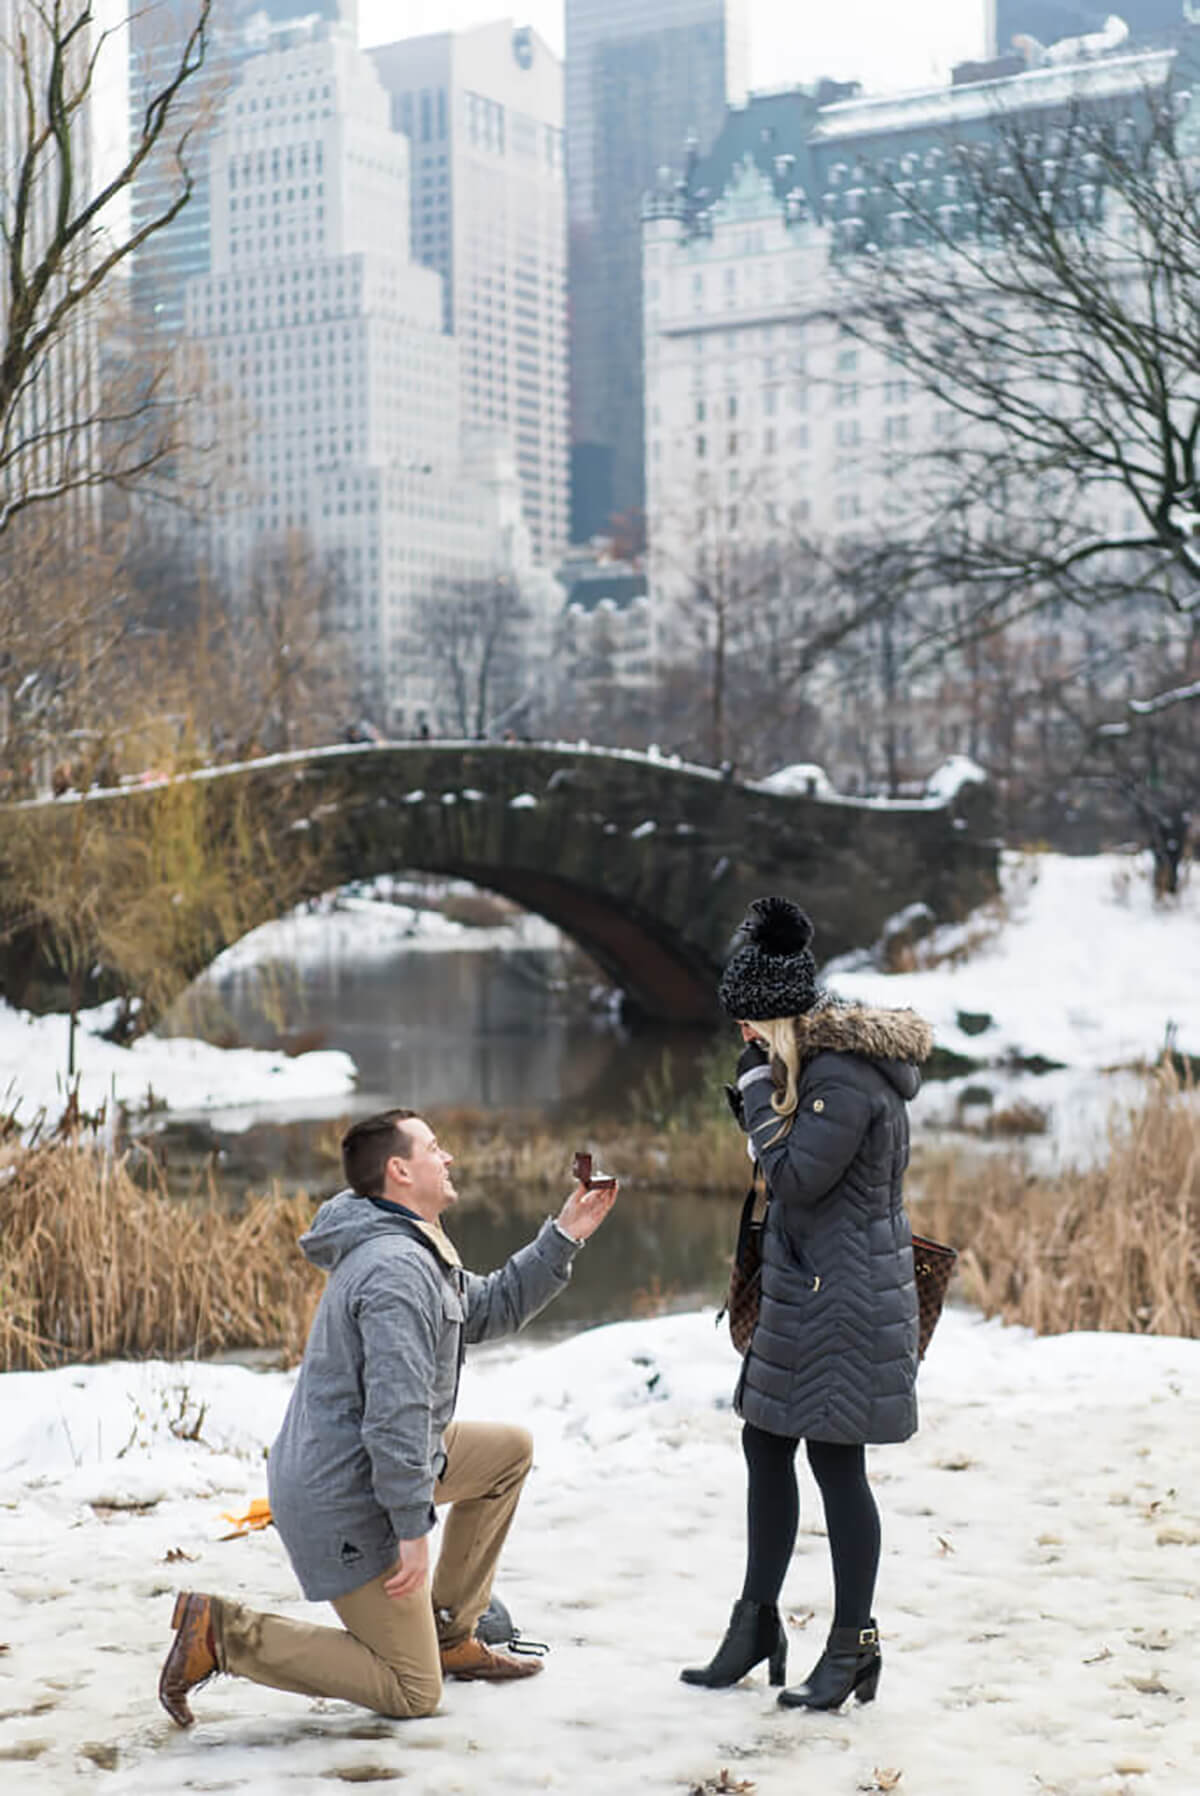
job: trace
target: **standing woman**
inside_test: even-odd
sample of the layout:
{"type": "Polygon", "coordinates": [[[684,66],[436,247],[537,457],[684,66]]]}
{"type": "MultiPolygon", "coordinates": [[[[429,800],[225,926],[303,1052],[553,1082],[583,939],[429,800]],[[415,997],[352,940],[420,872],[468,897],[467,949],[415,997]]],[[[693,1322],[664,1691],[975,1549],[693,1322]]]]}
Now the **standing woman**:
{"type": "Polygon", "coordinates": [[[769,1203],[764,1229],[761,1310],[735,1394],[748,1472],[748,1545],[745,1581],[724,1638],[709,1665],[682,1671],[683,1681],[709,1687],[730,1686],[766,1658],[772,1684],[785,1682],[787,1643],[777,1604],[799,1525],[795,1456],[801,1438],[822,1497],[832,1560],[835,1608],[828,1644],[804,1684],[780,1692],[784,1706],[834,1710],[853,1692],[860,1702],[873,1700],[881,1670],[880,1640],[872,1612],[880,1543],[879,1515],[866,1473],[865,1445],[902,1442],[915,1433],[918,1314],[909,1223],[901,1200],[909,1143],[907,1105],[920,1087],[919,1065],[932,1051],[932,1030],[915,1013],[843,1003],[818,990],[809,916],[785,898],[766,897],[751,904],[722,977],[719,999],[744,1036],[733,1106],[766,1179],[769,1203]]]}

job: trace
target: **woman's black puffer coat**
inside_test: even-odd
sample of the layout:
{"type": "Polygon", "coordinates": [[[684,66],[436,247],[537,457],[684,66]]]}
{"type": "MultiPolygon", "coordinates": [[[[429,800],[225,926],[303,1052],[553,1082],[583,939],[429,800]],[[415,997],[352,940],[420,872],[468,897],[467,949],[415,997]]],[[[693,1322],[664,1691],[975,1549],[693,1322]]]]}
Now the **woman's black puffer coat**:
{"type": "Polygon", "coordinates": [[[786,1134],[770,1102],[774,1087],[769,1066],[753,1067],[740,1080],[745,1127],[765,1174],[770,1201],[764,1233],[761,1309],[734,1402],[743,1420],[774,1434],[847,1444],[900,1442],[915,1433],[918,1318],[910,1229],[901,1198],[909,1147],[907,1104],[920,1087],[918,1065],[931,1052],[932,1031],[915,1013],[828,1002],[795,1020],[801,1055],[798,1109],[786,1134]]]}

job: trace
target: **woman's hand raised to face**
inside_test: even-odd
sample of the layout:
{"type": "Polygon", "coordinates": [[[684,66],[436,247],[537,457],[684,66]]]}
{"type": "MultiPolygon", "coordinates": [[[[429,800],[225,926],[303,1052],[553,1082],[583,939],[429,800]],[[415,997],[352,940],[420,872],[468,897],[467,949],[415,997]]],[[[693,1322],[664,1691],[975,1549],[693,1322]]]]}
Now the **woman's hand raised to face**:
{"type": "Polygon", "coordinates": [[[762,1039],[753,1030],[750,1024],[744,1022],[739,1025],[744,1044],[736,1065],[736,1078],[740,1079],[746,1072],[769,1063],[769,1053],[762,1039]]]}
{"type": "Polygon", "coordinates": [[[577,1186],[565,1202],[557,1220],[561,1229],[576,1240],[586,1241],[599,1227],[613,1206],[619,1189],[616,1181],[590,1189],[582,1185],[577,1186]]]}

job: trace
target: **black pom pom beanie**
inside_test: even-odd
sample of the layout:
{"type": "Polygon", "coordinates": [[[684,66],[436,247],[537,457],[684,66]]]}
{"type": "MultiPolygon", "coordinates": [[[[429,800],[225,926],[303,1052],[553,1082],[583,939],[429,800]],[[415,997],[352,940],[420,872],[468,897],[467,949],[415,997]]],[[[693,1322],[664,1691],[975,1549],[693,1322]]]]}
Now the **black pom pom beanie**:
{"type": "Polygon", "coordinates": [[[810,917],[798,906],[786,898],[771,896],[753,900],[735,936],[736,945],[720,979],[719,998],[726,1013],[736,1020],[769,1020],[799,1015],[809,1010],[817,1000],[816,965],[810,947],[814,931],[810,917]]]}

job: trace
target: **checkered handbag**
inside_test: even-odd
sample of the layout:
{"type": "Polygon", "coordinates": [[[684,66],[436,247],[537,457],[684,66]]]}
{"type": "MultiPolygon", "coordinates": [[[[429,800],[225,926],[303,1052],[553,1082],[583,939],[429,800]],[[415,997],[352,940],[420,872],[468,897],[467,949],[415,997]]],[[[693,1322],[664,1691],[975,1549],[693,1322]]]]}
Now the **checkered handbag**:
{"type": "Polygon", "coordinates": [[[915,1234],[912,1239],[915,1281],[918,1295],[919,1319],[918,1360],[923,1359],[943,1307],[947,1290],[958,1256],[954,1248],[915,1234]]]}
{"type": "Polygon", "coordinates": [[[755,1216],[756,1204],[760,1195],[759,1176],[760,1170],[756,1164],[754,1179],[743,1203],[725,1304],[718,1313],[717,1322],[727,1315],[732,1343],[739,1354],[746,1355],[758,1319],[761,1295],[762,1239],[765,1220],[765,1204],[762,1215],[755,1216]]]}

